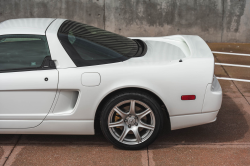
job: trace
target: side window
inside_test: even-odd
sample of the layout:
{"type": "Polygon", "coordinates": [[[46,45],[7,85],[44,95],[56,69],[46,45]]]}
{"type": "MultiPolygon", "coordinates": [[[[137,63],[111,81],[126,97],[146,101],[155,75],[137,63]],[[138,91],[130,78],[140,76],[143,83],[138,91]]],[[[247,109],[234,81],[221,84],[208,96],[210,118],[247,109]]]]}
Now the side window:
{"type": "Polygon", "coordinates": [[[38,35],[2,35],[4,36],[0,36],[0,70],[12,70],[25,69],[40,68],[45,58],[46,57],[50,56],[50,54],[47,41],[46,36],[38,35]]]}

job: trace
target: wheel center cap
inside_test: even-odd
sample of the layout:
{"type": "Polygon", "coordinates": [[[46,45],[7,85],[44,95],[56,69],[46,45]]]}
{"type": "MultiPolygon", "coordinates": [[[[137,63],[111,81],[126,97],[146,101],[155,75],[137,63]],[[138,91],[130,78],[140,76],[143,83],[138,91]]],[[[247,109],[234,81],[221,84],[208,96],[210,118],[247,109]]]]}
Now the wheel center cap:
{"type": "Polygon", "coordinates": [[[126,118],[127,120],[127,125],[132,125],[130,126],[135,125],[136,121],[136,120],[135,116],[131,116],[126,118]]]}
{"type": "Polygon", "coordinates": [[[135,124],[135,119],[131,118],[128,119],[128,124],[133,125],[135,124]]]}

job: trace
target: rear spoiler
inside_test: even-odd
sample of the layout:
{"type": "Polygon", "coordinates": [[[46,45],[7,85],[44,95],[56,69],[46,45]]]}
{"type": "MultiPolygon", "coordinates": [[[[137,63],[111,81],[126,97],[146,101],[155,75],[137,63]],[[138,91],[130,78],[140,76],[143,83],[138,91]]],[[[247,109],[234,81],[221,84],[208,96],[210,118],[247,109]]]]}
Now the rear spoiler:
{"type": "Polygon", "coordinates": [[[178,46],[180,42],[182,42],[186,45],[186,49],[182,51],[186,54],[187,57],[198,58],[213,58],[213,55],[210,49],[206,43],[201,37],[194,35],[175,35],[173,36],[169,36],[163,37],[166,41],[170,40],[172,45],[174,41],[178,42],[178,46]]]}
{"type": "Polygon", "coordinates": [[[137,39],[146,40],[148,39],[152,41],[159,41],[159,40],[169,43],[178,47],[183,51],[186,56],[186,57],[193,58],[214,58],[212,53],[210,49],[206,43],[201,37],[194,35],[175,35],[171,36],[155,37],[128,37],[131,39],[137,39]]]}

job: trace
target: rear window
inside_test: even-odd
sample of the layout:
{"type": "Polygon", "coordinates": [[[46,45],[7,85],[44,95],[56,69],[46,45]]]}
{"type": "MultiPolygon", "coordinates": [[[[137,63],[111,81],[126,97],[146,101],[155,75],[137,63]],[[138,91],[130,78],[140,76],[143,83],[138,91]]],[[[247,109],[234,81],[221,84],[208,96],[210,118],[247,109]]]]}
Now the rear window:
{"type": "Polygon", "coordinates": [[[126,60],[131,57],[132,57],[136,54],[138,50],[138,46],[136,42],[130,39],[123,36],[88,25],[68,20],[63,23],[59,29],[58,33],[58,37],[62,45],[73,61],[77,66],[86,66],[102,64],[110,63],[119,62],[126,60]]]}

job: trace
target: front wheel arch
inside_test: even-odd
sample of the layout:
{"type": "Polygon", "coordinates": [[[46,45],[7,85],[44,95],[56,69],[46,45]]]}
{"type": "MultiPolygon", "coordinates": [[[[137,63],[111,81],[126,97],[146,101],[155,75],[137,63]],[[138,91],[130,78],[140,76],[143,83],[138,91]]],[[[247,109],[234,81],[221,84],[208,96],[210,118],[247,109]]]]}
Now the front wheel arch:
{"type": "Polygon", "coordinates": [[[102,110],[102,108],[107,101],[113,96],[119,93],[121,93],[125,91],[128,92],[132,92],[130,91],[137,92],[146,93],[153,97],[157,102],[161,105],[163,113],[165,113],[164,122],[166,122],[167,132],[171,131],[171,125],[170,120],[169,113],[166,106],[162,100],[154,93],[146,89],[134,87],[129,87],[131,88],[126,88],[118,89],[112,92],[105,96],[99,104],[96,111],[95,115],[94,124],[95,133],[97,134],[101,132],[100,127],[100,117],[102,110]]]}

